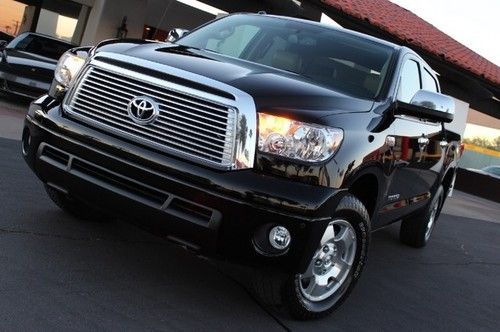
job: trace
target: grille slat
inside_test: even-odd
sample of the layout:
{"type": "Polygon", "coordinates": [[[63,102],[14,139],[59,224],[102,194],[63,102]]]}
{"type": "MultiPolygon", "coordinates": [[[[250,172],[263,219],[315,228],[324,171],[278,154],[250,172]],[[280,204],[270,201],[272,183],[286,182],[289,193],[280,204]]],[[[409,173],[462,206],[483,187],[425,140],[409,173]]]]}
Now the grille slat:
{"type": "MultiPolygon", "coordinates": [[[[213,109],[205,110],[192,106],[184,104],[176,101],[163,98],[159,95],[149,89],[146,90],[141,90],[142,94],[152,97],[162,102],[165,107],[175,108],[176,107],[171,105],[174,105],[188,108],[188,111],[175,109],[184,112],[195,111],[200,112],[215,118],[223,119],[227,119],[227,113],[223,115],[213,113],[213,109]]],[[[134,91],[133,89],[125,86],[117,84],[107,81],[108,86],[100,85],[101,87],[105,87],[113,90],[118,93],[125,94],[132,98],[136,95],[129,91],[134,91]],[[116,88],[109,86],[109,85],[113,85],[117,87],[116,88]]],[[[93,84],[96,84],[95,80],[93,80],[97,78],[94,76],[87,80],[93,84]]]]}
{"type": "Polygon", "coordinates": [[[86,94],[90,94],[98,98],[103,98],[112,102],[116,103],[121,104],[126,107],[130,98],[126,98],[103,90],[96,89],[93,87],[86,86],[84,89],[83,86],[80,90],[80,94],[82,91],[86,94]],[[118,101],[121,100],[123,101],[118,101]]]}
{"type": "MultiPolygon", "coordinates": [[[[194,135],[201,136],[208,139],[222,143],[225,143],[230,136],[231,135],[226,135],[226,139],[219,138],[219,135],[216,137],[208,135],[212,132],[196,126],[192,125],[188,123],[184,123],[173,118],[171,118],[166,121],[158,120],[154,123],[149,126],[160,130],[164,130],[170,127],[187,131],[194,135]],[[183,128],[181,125],[187,126],[194,129],[183,128]],[[174,122],[182,125],[172,124],[174,122]],[[209,134],[204,134],[205,131],[209,134]],[[198,131],[194,131],[195,128],[198,131]],[[159,124],[163,126],[157,125],[159,124]]],[[[90,98],[86,95],[78,94],[79,100],[74,103],[77,105],[82,101],[90,105],[93,102],[100,103],[110,107],[111,108],[103,108],[102,105],[85,106],[90,108],[94,107],[98,107],[103,110],[107,112],[108,111],[121,116],[123,120],[128,121],[128,115],[126,111],[118,111],[112,108],[117,106],[94,98],[90,98]]],[[[145,128],[142,126],[135,126],[141,128],[145,128]]],[[[189,118],[185,119],[189,121],[189,118]]],[[[126,108],[127,106],[123,106],[126,108]]]]}
{"type": "Polygon", "coordinates": [[[236,111],[232,108],[188,94],[184,95],[177,90],[171,91],[163,86],[156,86],[135,78],[92,66],[88,68],[65,103],[65,108],[69,116],[74,116],[87,124],[123,137],[133,141],[162,151],[171,152],[180,156],[221,167],[229,168],[233,165],[234,151],[236,111]],[[159,116],[153,123],[145,125],[135,123],[128,113],[128,106],[131,100],[143,96],[151,98],[157,102],[159,109],[159,116]]]}
{"type": "MultiPolygon", "coordinates": [[[[183,148],[191,152],[195,152],[204,155],[208,158],[211,158],[220,160],[224,159],[221,156],[218,157],[214,154],[205,152],[180,143],[173,141],[157,136],[153,134],[147,133],[142,132],[136,128],[128,126],[127,124],[121,123],[119,119],[111,119],[107,117],[110,115],[104,115],[99,112],[97,113],[83,109],[79,107],[75,107],[78,111],[92,118],[97,118],[98,120],[105,121],[104,124],[112,124],[116,129],[124,131],[126,132],[131,131],[137,132],[131,135],[142,134],[149,137],[147,138],[155,143],[164,144],[164,143],[171,144],[179,148],[183,148]]],[[[223,152],[217,153],[221,155],[223,152]]]]}
{"type": "Polygon", "coordinates": [[[105,88],[106,93],[116,96],[116,93],[119,93],[123,95],[128,95],[128,97],[126,97],[118,95],[119,98],[126,100],[129,100],[135,95],[131,93],[127,93],[121,89],[116,89],[112,87],[109,83],[105,84],[101,82],[96,82],[87,77],[86,83],[92,83],[92,85],[87,84],[86,86],[85,84],[85,88],[97,89],[99,91],[104,91],[101,89],[99,89],[96,87],[105,88]]]}
{"type": "MultiPolygon", "coordinates": [[[[199,118],[203,120],[209,120],[210,122],[217,123],[222,125],[226,125],[226,122],[220,121],[218,119],[223,119],[227,120],[227,116],[225,117],[213,114],[211,114],[208,112],[196,109],[192,109],[191,111],[182,109],[174,106],[163,103],[159,103],[160,107],[162,107],[167,113],[169,109],[173,109],[172,110],[186,114],[190,116],[194,116],[199,118]],[[195,110],[205,114],[209,114],[212,116],[217,117],[217,119],[213,119],[208,118],[202,114],[197,114],[192,112],[192,110],[195,110]]],[[[153,96],[147,94],[143,94],[154,98],[158,101],[165,101],[165,99],[153,96]]],[[[132,99],[134,95],[126,93],[131,97],[128,100],[132,99]]],[[[123,91],[115,90],[116,92],[123,93],[123,91]]],[[[127,100],[127,98],[119,97],[120,99],[127,100]]],[[[182,106],[183,105],[176,103],[173,104],[182,106]]],[[[88,80],[90,82],[95,83],[94,81],[88,80]]],[[[124,106],[126,107],[127,102],[124,106]]]]}
{"type": "MultiPolygon", "coordinates": [[[[128,124],[127,118],[123,117],[115,116],[117,115],[107,113],[107,111],[103,110],[93,110],[88,106],[83,105],[79,103],[75,103],[75,107],[81,111],[89,113],[93,111],[98,113],[102,116],[111,118],[119,122],[117,123],[130,129],[136,131],[140,131],[146,129],[136,124],[128,124]]],[[[171,135],[167,132],[163,133],[148,129],[146,134],[159,139],[166,139],[171,138],[176,139],[175,136],[171,135]]],[[[201,142],[205,143],[205,141],[201,139],[192,136],[188,136],[184,135],[185,137],[197,140],[201,142]]],[[[207,147],[202,147],[215,153],[221,153],[220,150],[214,149],[207,147]]]]}
{"type": "MultiPolygon", "coordinates": [[[[117,82],[120,87],[126,86],[130,86],[136,89],[148,90],[153,93],[158,93],[158,89],[164,90],[165,89],[149,85],[149,83],[145,82],[135,83],[127,79],[123,79],[116,76],[110,75],[99,69],[93,74],[93,78],[96,78],[100,77],[105,80],[106,84],[111,82],[109,80],[117,82]]],[[[190,99],[185,98],[187,95],[183,98],[182,96],[175,95],[171,92],[161,91],[166,97],[176,99],[184,103],[184,104],[188,103],[196,105],[205,108],[211,109],[215,111],[226,113],[229,111],[225,108],[211,105],[204,101],[202,102],[197,102],[190,99]]]]}
{"type": "Polygon", "coordinates": [[[211,128],[215,131],[220,135],[224,135],[227,131],[222,129],[218,126],[208,123],[202,121],[197,119],[179,114],[177,114],[174,112],[165,110],[165,109],[161,107],[159,108],[165,111],[160,113],[159,118],[167,121],[172,119],[171,117],[179,118],[179,119],[193,123],[203,126],[204,127],[200,127],[198,126],[197,128],[201,129],[205,127],[211,128]]]}

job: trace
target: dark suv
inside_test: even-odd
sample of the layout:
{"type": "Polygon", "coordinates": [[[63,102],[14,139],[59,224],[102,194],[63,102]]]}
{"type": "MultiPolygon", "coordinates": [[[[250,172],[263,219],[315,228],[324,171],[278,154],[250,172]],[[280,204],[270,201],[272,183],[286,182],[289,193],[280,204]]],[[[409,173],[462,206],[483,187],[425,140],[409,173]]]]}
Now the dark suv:
{"type": "Polygon", "coordinates": [[[95,47],[74,49],[61,58],[50,93],[31,104],[22,137],[24,159],[43,182],[51,199],[62,209],[82,219],[106,219],[109,214],[117,214],[143,224],[197,253],[246,264],[256,270],[255,288],[264,299],[285,304],[296,318],[314,318],[327,314],[339,306],[352,290],[366,263],[370,232],[402,219],[401,242],[418,248],[427,244],[444,201],[453,186],[460,136],[446,128],[453,119],[454,100],[441,94],[438,80],[432,69],[413,50],[344,29],[337,29],[302,20],[264,15],[235,14],[214,21],[180,37],[174,44],[126,40],[104,42],[95,47]]]}

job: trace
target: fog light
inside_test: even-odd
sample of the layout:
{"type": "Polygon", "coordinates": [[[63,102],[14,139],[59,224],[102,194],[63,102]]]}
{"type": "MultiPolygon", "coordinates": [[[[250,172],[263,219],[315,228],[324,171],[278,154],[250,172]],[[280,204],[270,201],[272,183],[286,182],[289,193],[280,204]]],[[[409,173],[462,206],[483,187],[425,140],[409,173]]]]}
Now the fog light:
{"type": "Polygon", "coordinates": [[[272,246],[276,249],[281,250],[287,249],[291,241],[291,236],[289,232],[285,227],[281,226],[275,226],[270,230],[269,235],[269,241],[272,246]]]}

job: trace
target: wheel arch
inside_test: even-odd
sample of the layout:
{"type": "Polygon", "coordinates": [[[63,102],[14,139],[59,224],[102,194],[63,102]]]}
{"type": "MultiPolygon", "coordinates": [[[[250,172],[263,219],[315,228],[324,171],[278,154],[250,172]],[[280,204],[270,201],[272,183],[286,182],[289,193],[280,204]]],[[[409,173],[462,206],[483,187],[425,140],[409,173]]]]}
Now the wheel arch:
{"type": "Polygon", "coordinates": [[[348,181],[346,188],[349,193],[353,195],[361,201],[367,210],[371,220],[373,219],[378,207],[381,195],[383,184],[381,177],[380,170],[377,168],[370,168],[362,171],[348,181]]]}

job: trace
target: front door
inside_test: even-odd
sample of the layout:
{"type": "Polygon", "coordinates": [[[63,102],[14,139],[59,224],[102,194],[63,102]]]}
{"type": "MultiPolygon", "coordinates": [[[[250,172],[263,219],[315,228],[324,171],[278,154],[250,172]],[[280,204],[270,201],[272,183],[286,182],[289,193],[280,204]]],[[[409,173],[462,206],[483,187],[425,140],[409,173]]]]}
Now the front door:
{"type": "MultiPolygon", "coordinates": [[[[435,191],[437,182],[444,158],[444,153],[440,143],[443,138],[442,125],[406,116],[397,116],[393,124],[395,144],[394,149],[394,172],[385,203],[381,210],[382,219],[387,222],[402,218],[425,205],[431,197],[431,193],[435,191]]],[[[429,70],[425,67],[415,58],[409,57],[403,65],[398,90],[398,100],[409,103],[418,90],[425,89],[438,92],[439,88],[437,82],[432,76],[423,78],[423,73],[429,74],[429,70]]]]}

